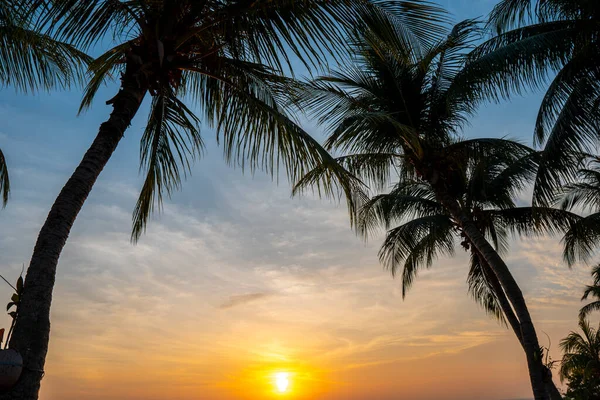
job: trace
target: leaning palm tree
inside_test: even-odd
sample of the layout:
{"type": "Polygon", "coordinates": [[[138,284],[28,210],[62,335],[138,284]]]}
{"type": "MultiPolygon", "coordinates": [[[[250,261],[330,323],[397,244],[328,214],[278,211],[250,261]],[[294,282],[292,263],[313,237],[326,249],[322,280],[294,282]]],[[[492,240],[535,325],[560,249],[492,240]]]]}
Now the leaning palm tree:
{"type": "MultiPolygon", "coordinates": [[[[136,241],[145,229],[148,218],[155,207],[160,206],[163,197],[179,187],[193,160],[202,151],[203,143],[199,128],[201,122],[215,129],[229,161],[274,172],[281,165],[291,177],[301,174],[307,166],[325,161],[328,156],[312,138],[293,123],[282,103],[288,81],[282,73],[292,66],[292,56],[296,57],[310,67],[323,63],[330,53],[338,57],[345,48],[340,33],[347,25],[361,24],[360,14],[368,15],[378,1],[280,0],[130,0],[31,0],[46,7],[44,13],[39,14],[38,24],[49,29],[54,35],[84,48],[99,44],[108,34],[123,41],[99,57],[90,65],[91,77],[83,98],[82,109],[89,107],[99,87],[111,77],[120,76],[120,91],[106,103],[113,107],[108,120],[101,125],[97,136],[54,203],[38,237],[25,280],[24,289],[10,346],[23,354],[25,367],[19,383],[6,397],[12,399],[37,399],[49,341],[51,299],[58,260],[77,216],[96,181],[146,97],[152,97],[146,128],[141,137],[142,168],[146,175],[134,212],[132,240],[136,241]],[[189,101],[198,106],[201,114],[192,112],[189,101]]],[[[407,38],[415,42],[437,30],[434,23],[441,10],[418,1],[381,2],[385,9],[404,30],[407,38]]]]}
{"type": "MultiPolygon", "coordinates": [[[[371,24],[371,30],[356,33],[354,40],[355,64],[308,83],[298,92],[298,104],[311,110],[332,129],[325,146],[330,150],[343,153],[337,164],[348,172],[343,177],[327,165],[323,165],[307,174],[297,185],[296,191],[312,187],[320,193],[336,195],[339,188],[345,193],[353,223],[357,222],[357,213],[368,198],[362,183],[379,190],[389,185],[392,171],[397,171],[399,182],[416,182],[426,186],[444,214],[426,215],[419,231],[398,230],[399,235],[408,234],[412,244],[423,250],[413,255],[426,264],[439,252],[451,252],[451,230],[458,228],[475,255],[475,262],[482,262],[497,279],[515,313],[527,359],[535,399],[549,399],[537,336],[521,290],[504,262],[479,225],[475,216],[463,202],[465,160],[482,160],[500,151],[510,155],[522,155],[523,145],[499,139],[473,140],[456,140],[461,128],[484,97],[477,80],[478,66],[472,67],[466,63],[479,29],[475,21],[466,21],[457,25],[445,40],[428,47],[410,46],[383,16],[371,24]],[[440,234],[430,247],[428,228],[440,234]]],[[[392,262],[410,259],[409,248],[393,248],[395,241],[390,240],[391,251],[382,253],[392,262]]],[[[413,275],[406,273],[409,281],[413,275]]]]}
{"type": "MultiPolygon", "coordinates": [[[[422,268],[430,268],[440,255],[453,255],[458,238],[464,250],[470,252],[470,266],[467,281],[469,293],[484,309],[487,313],[512,329],[520,343],[525,348],[518,318],[514,312],[503,288],[490,266],[474,246],[459,224],[437,199],[434,190],[427,182],[400,179],[389,193],[374,196],[359,209],[356,222],[359,233],[366,237],[381,226],[387,230],[386,238],[379,253],[381,261],[395,276],[400,269],[402,273],[402,292],[404,297],[422,268]]],[[[575,215],[559,209],[538,207],[517,207],[514,197],[535,174],[539,154],[525,147],[519,148],[515,143],[499,141],[493,150],[487,153],[484,159],[469,159],[470,155],[460,152],[449,157],[460,159],[463,164],[460,169],[463,176],[462,182],[456,181],[457,188],[462,188],[456,194],[464,212],[472,218],[478,228],[499,253],[506,253],[509,236],[551,234],[563,232],[580,218],[575,215]]],[[[560,394],[552,382],[547,381],[548,389],[555,397],[560,394]]],[[[545,370],[551,380],[550,370],[545,370]]],[[[452,145],[446,150],[453,151],[452,145]]]]}
{"type": "Polygon", "coordinates": [[[545,147],[534,189],[535,202],[550,203],[555,190],[566,180],[570,180],[578,167],[576,154],[594,147],[600,135],[600,24],[600,2],[591,0],[503,0],[494,9],[490,17],[490,27],[495,28],[497,35],[480,46],[475,55],[480,57],[482,87],[500,96],[508,96],[511,92],[520,91],[528,87],[542,87],[552,78],[541,104],[536,121],[534,139],[536,143],[545,147]],[[485,67],[491,65],[495,68],[492,74],[486,74],[491,70],[485,67]]]}
{"type": "MultiPolygon", "coordinates": [[[[80,82],[86,65],[91,59],[68,43],[58,41],[36,29],[32,22],[36,7],[25,7],[26,2],[13,0],[1,0],[0,5],[0,86],[5,87],[10,86],[22,92],[27,92],[69,87],[73,83],[80,82]]],[[[10,191],[10,181],[5,157],[0,149],[0,191],[3,207],[7,203],[10,191]]]]}
{"type": "Polygon", "coordinates": [[[560,346],[564,354],[561,362],[560,373],[561,380],[565,380],[580,379],[585,389],[584,398],[590,399],[595,399],[600,393],[600,329],[593,329],[585,319],[580,319],[579,324],[582,334],[575,332],[570,332],[569,335],[560,342],[560,346]]]}
{"type": "MultiPolygon", "coordinates": [[[[404,297],[422,268],[430,268],[439,255],[453,255],[458,239],[463,249],[471,254],[468,280],[469,293],[489,314],[504,323],[510,323],[518,339],[522,341],[518,320],[508,302],[504,290],[488,264],[462,230],[461,226],[437,199],[435,192],[430,183],[417,180],[408,180],[400,177],[390,192],[371,197],[357,212],[356,226],[358,233],[366,238],[384,228],[387,233],[379,254],[381,261],[395,277],[400,269],[402,273],[402,292],[404,297]]],[[[518,207],[514,198],[535,175],[539,153],[511,141],[493,140],[494,147],[488,151],[483,159],[468,158],[478,155],[462,153],[450,155],[454,148],[453,144],[447,147],[447,153],[450,157],[460,159],[461,165],[462,182],[455,181],[458,190],[454,193],[463,210],[474,221],[478,228],[501,255],[508,251],[508,242],[511,236],[549,234],[563,232],[580,219],[577,215],[556,208],[528,207],[518,207]]],[[[476,139],[472,142],[485,143],[489,139],[476,139]]]]}

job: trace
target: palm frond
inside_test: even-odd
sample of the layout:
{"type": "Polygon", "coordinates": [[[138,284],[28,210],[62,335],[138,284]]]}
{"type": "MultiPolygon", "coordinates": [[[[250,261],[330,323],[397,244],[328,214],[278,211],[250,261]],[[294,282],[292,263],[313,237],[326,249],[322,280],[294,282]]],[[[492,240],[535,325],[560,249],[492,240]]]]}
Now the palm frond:
{"type": "Polygon", "coordinates": [[[172,92],[153,97],[148,123],[141,141],[141,158],[142,168],[147,171],[145,180],[135,208],[133,218],[132,241],[136,242],[145,230],[149,218],[156,205],[161,206],[165,194],[170,196],[173,191],[180,187],[182,178],[190,169],[192,159],[202,151],[203,143],[198,127],[200,121],[172,92]]]}
{"type": "Polygon", "coordinates": [[[600,186],[591,183],[583,182],[580,182],[567,185],[565,189],[566,193],[563,198],[560,205],[564,209],[571,209],[576,206],[580,206],[586,208],[600,209],[600,186]]]}
{"type": "Polygon", "coordinates": [[[534,180],[537,170],[540,153],[522,147],[517,143],[518,151],[513,150],[515,144],[508,141],[502,140],[499,144],[497,151],[487,152],[482,156],[476,153],[474,159],[462,158],[462,162],[467,164],[466,171],[468,181],[467,190],[467,204],[472,204],[479,207],[487,207],[503,209],[515,207],[515,198],[534,180]]]}
{"type": "Polygon", "coordinates": [[[534,151],[529,147],[513,140],[498,138],[476,138],[478,139],[461,140],[451,144],[443,149],[444,153],[456,157],[463,157],[464,160],[471,161],[485,160],[485,158],[499,155],[504,155],[505,163],[509,163],[514,162],[524,157],[531,155],[534,151]]]}
{"type": "Polygon", "coordinates": [[[462,84],[473,89],[477,88],[485,98],[497,101],[507,98],[514,94],[519,94],[526,90],[541,88],[548,80],[551,75],[559,70],[568,62],[573,50],[573,45],[577,34],[573,29],[573,23],[569,21],[553,21],[547,23],[531,25],[516,29],[491,38],[479,46],[470,55],[470,60],[462,74],[460,80],[462,84]]]}
{"type": "Polygon", "coordinates": [[[304,174],[294,185],[292,192],[293,196],[298,195],[307,191],[311,190],[321,196],[340,199],[344,196],[350,217],[351,226],[355,224],[357,211],[368,199],[368,187],[355,175],[343,166],[344,159],[323,158],[320,164],[313,169],[304,174]]]}
{"type": "Polygon", "coordinates": [[[591,274],[593,278],[594,285],[599,286],[600,286],[600,263],[592,268],[591,274]]]}
{"type": "Polygon", "coordinates": [[[595,213],[581,219],[572,225],[565,235],[562,241],[564,245],[563,257],[568,264],[572,265],[579,260],[586,261],[594,254],[597,244],[600,240],[600,213],[595,213]]]}
{"type": "Polygon", "coordinates": [[[491,281],[491,279],[496,279],[493,273],[481,258],[475,251],[471,253],[469,273],[467,279],[468,291],[472,298],[492,317],[500,322],[501,324],[506,326],[507,322],[498,299],[496,288],[491,281]]]}
{"type": "Polygon", "coordinates": [[[370,234],[376,232],[378,228],[389,229],[393,224],[402,223],[406,220],[411,219],[444,214],[444,207],[435,200],[435,194],[426,185],[417,183],[409,184],[403,182],[395,186],[391,193],[374,196],[359,209],[357,219],[357,231],[366,238],[370,234]]]}
{"type": "Polygon", "coordinates": [[[289,55],[293,54],[308,67],[319,66],[326,62],[329,55],[339,56],[347,47],[343,31],[369,22],[373,15],[380,14],[390,15],[394,24],[410,33],[411,40],[435,38],[445,20],[444,11],[431,3],[417,0],[396,2],[356,0],[342,1],[314,0],[258,0],[226,1],[210,0],[199,2],[181,0],[176,2],[135,0],[126,1],[114,0],[97,0],[82,2],[75,0],[63,0],[58,2],[54,1],[42,21],[53,25],[54,30],[62,36],[85,48],[89,47],[108,34],[118,36],[135,31],[150,39],[155,33],[146,27],[153,21],[177,15],[180,21],[165,21],[164,26],[179,24],[190,28],[178,39],[177,46],[181,46],[205,32],[210,31],[226,43],[232,56],[269,65],[281,71],[292,66],[289,55]],[[178,7],[186,12],[177,13],[170,9],[178,7]]]}
{"type": "Polygon", "coordinates": [[[535,9],[535,0],[501,0],[494,8],[490,14],[488,24],[494,27],[500,33],[506,30],[522,24],[526,21],[531,19],[534,15],[535,9]]]}
{"type": "Polygon", "coordinates": [[[12,86],[19,90],[26,92],[31,91],[48,90],[54,88],[67,88],[82,81],[86,65],[91,62],[91,58],[67,43],[59,42],[48,36],[22,26],[14,25],[9,21],[0,21],[0,84],[6,86],[12,86]]]}
{"type": "Polygon", "coordinates": [[[571,91],[562,108],[548,137],[540,164],[534,188],[534,200],[540,204],[546,204],[551,202],[556,192],[565,182],[572,181],[580,164],[580,154],[588,152],[592,149],[592,145],[597,139],[600,128],[600,123],[588,115],[595,115],[590,102],[590,96],[594,96],[600,89],[597,82],[593,82],[588,79],[581,79],[578,83],[578,89],[571,91]]]}
{"type": "MultiPolygon", "coordinates": [[[[596,81],[600,78],[600,74],[593,60],[600,60],[600,54],[596,44],[578,44],[578,50],[560,69],[547,89],[541,104],[536,123],[534,139],[541,145],[557,123],[565,124],[579,122],[582,117],[572,108],[565,110],[566,103],[577,104],[581,107],[587,106],[589,111],[594,111],[598,89],[596,81]],[[593,89],[589,90],[588,85],[593,89]],[[557,120],[562,118],[563,121],[557,120]]],[[[581,114],[587,110],[580,110],[581,114]]]]}
{"type": "Polygon", "coordinates": [[[79,111],[80,113],[90,107],[100,87],[110,79],[114,79],[116,74],[122,69],[126,59],[127,51],[131,48],[132,42],[127,42],[114,47],[95,59],[89,66],[89,72],[91,76],[85,88],[83,97],[79,111]]]}
{"type": "Polygon", "coordinates": [[[591,313],[600,310],[600,301],[594,301],[582,307],[579,312],[579,318],[586,318],[591,313]]]}
{"type": "Polygon", "coordinates": [[[514,235],[525,236],[535,236],[560,234],[568,231],[581,221],[581,217],[573,213],[559,209],[538,207],[514,207],[514,208],[499,210],[486,210],[481,212],[493,221],[495,225],[503,226],[514,235]]]}
{"type": "Polygon", "coordinates": [[[400,226],[389,231],[379,253],[379,257],[383,265],[387,267],[395,277],[399,268],[402,268],[402,292],[404,297],[412,284],[419,270],[424,267],[429,268],[437,257],[444,254],[449,255],[454,255],[454,239],[452,229],[454,225],[447,215],[434,215],[411,220],[400,226]]]}

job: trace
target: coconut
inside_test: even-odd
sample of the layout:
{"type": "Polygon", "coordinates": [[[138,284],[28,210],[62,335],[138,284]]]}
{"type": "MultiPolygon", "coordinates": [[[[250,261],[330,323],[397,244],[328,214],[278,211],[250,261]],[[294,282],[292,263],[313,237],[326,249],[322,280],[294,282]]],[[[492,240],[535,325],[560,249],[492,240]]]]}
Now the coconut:
{"type": "Polygon", "coordinates": [[[0,390],[6,390],[12,388],[17,382],[22,372],[23,366],[23,358],[15,349],[6,349],[4,350],[0,350],[0,390]]]}

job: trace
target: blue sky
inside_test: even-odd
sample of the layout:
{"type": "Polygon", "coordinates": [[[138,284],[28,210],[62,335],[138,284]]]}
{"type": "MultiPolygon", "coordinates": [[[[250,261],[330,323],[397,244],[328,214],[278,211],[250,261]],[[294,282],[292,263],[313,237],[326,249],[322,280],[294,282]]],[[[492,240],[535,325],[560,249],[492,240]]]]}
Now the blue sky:
{"type": "MultiPolygon", "coordinates": [[[[203,127],[208,148],[179,193],[165,203],[164,212],[150,223],[148,233],[136,247],[129,243],[130,217],[142,179],[138,172],[140,138],[148,106],[143,107],[95,187],[74,228],[60,262],[52,316],[53,324],[51,349],[42,396],[44,400],[87,398],[122,400],[164,398],[164,393],[174,393],[175,398],[191,398],[190,391],[202,394],[201,399],[248,398],[230,387],[252,379],[254,371],[284,366],[316,371],[303,377],[307,386],[317,380],[336,390],[320,393],[318,398],[362,400],[381,388],[380,399],[394,399],[399,390],[414,399],[437,399],[442,389],[448,399],[496,399],[526,397],[529,393],[523,358],[511,334],[491,320],[468,298],[465,288],[465,255],[438,261],[433,271],[424,273],[403,303],[398,285],[377,262],[377,238],[365,245],[350,231],[344,206],[310,197],[291,199],[289,186],[283,178],[279,185],[260,172],[253,177],[225,165],[211,129],[203,127]],[[170,371],[167,383],[151,365],[163,365],[170,371]],[[397,376],[405,376],[411,383],[404,386],[397,376]]],[[[9,87],[0,91],[0,143],[11,169],[13,190],[9,206],[0,213],[0,273],[15,279],[23,263],[27,264],[39,229],[54,198],[79,161],[111,109],[103,103],[115,94],[115,84],[102,89],[90,111],[76,117],[81,92],[77,90],[32,96],[16,94],[9,87]]],[[[561,262],[557,239],[543,238],[516,243],[507,259],[527,295],[538,326],[552,336],[554,357],[558,340],[575,327],[580,288],[588,281],[588,269],[581,267],[570,272],[561,262]]],[[[540,94],[531,94],[504,103],[484,106],[464,134],[482,137],[508,136],[529,143],[540,94]]],[[[442,3],[459,19],[484,16],[495,1],[448,0],[442,3]]],[[[0,298],[10,298],[10,289],[0,287],[0,298]]],[[[321,138],[319,130],[308,122],[307,129],[321,138]]]]}

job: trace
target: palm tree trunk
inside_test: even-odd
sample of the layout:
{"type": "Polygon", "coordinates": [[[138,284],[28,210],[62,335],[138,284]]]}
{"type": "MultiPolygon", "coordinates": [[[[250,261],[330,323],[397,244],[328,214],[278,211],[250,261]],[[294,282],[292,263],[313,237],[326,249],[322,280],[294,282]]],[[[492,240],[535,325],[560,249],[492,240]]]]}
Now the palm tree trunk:
{"type": "Polygon", "coordinates": [[[519,320],[522,342],[523,347],[526,353],[531,383],[535,400],[549,400],[549,396],[546,389],[544,379],[544,374],[539,345],[536,333],[527,307],[522,293],[518,285],[504,262],[476,226],[472,220],[465,215],[462,211],[453,212],[455,218],[459,221],[462,229],[484,258],[499,280],[512,304],[519,320]]]}
{"type": "Polygon", "coordinates": [[[23,373],[17,385],[7,393],[0,395],[0,400],[37,400],[43,374],[50,333],[50,310],[57,265],[59,258],[76,218],[98,177],[113,153],[143,101],[146,91],[138,81],[132,67],[128,67],[123,77],[120,91],[111,102],[113,110],[108,120],[101,125],[97,136],[80,163],[57,197],[39,234],[25,279],[24,290],[14,331],[9,346],[20,352],[24,360],[23,373]]]}
{"type": "Polygon", "coordinates": [[[497,277],[513,307],[519,322],[523,347],[525,351],[528,365],[530,380],[535,400],[550,400],[550,396],[546,388],[546,369],[543,365],[541,357],[541,350],[533,324],[523,295],[517,283],[502,259],[493,247],[485,238],[474,222],[462,209],[456,201],[442,190],[438,190],[438,196],[440,200],[456,220],[472,244],[478,251],[497,277]]]}
{"type": "MultiPolygon", "coordinates": [[[[485,270],[487,276],[498,299],[498,302],[508,322],[524,350],[525,350],[521,333],[520,322],[516,316],[512,307],[510,304],[502,287],[496,276],[487,263],[483,262],[482,265],[485,270]]],[[[551,372],[546,366],[543,371],[548,375],[545,380],[546,389],[552,400],[562,400],[562,396],[554,383],[552,379],[551,372]]]]}

